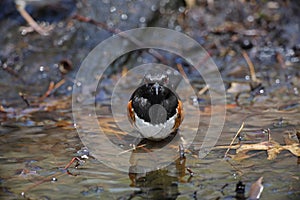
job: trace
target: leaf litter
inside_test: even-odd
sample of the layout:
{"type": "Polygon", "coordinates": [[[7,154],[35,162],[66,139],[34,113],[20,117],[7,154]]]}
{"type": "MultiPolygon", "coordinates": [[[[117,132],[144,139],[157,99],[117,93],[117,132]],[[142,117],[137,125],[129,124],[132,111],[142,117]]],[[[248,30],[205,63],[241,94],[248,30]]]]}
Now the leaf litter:
{"type": "Polygon", "coordinates": [[[251,151],[265,151],[267,154],[267,158],[268,160],[272,160],[276,159],[277,155],[283,151],[286,150],[288,151],[295,156],[299,157],[300,155],[299,133],[299,132],[293,134],[297,134],[298,140],[292,139],[292,135],[290,132],[285,138],[285,144],[283,145],[273,139],[272,140],[270,128],[269,130],[268,128],[268,141],[264,141],[256,143],[244,144],[239,141],[238,143],[234,144],[233,144],[240,134],[244,126],[244,123],[243,123],[230,144],[231,145],[217,146],[213,148],[216,149],[228,149],[225,153],[224,158],[229,157],[236,160],[241,160],[249,158],[255,155],[256,154],[250,154],[251,151]],[[228,153],[231,149],[235,150],[235,154],[228,154],[228,153]]]}

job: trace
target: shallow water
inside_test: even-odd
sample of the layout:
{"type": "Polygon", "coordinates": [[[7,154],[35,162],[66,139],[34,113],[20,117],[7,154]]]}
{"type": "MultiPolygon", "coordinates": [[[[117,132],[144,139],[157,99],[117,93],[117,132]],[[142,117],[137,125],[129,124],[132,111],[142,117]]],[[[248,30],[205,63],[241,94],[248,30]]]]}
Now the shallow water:
{"type": "MultiPolygon", "coordinates": [[[[17,199],[22,198],[21,193],[25,193],[25,199],[76,199],[80,198],[105,199],[139,199],[143,198],[154,199],[163,196],[170,199],[235,199],[235,186],[240,179],[246,186],[246,195],[249,191],[250,185],[260,177],[264,177],[264,189],[261,199],[296,199],[300,196],[299,179],[299,159],[287,151],[282,151],[275,160],[267,160],[266,152],[259,152],[253,157],[239,161],[224,158],[225,150],[212,150],[204,159],[200,159],[196,156],[201,144],[202,137],[196,137],[186,154],[186,165],[195,173],[192,178],[187,171],[176,171],[176,160],[164,168],[157,171],[137,175],[135,185],[127,172],[122,172],[112,169],[95,159],[91,157],[76,169],[73,164],[70,168],[71,175],[66,173],[65,166],[76,154],[83,145],[75,129],[71,126],[66,129],[50,125],[49,117],[42,122],[49,126],[21,126],[12,121],[1,126],[1,197],[7,199],[17,199]],[[58,179],[53,182],[53,178],[58,179]]],[[[236,108],[228,111],[225,126],[217,144],[228,145],[241,123],[245,121],[244,132],[270,127],[272,134],[272,138],[278,141],[282,140],[287,131],[299,130],[299,108],[288,113],[276,111],[270,111],[269,107],[258,114],[253,110],[236,108]]],[[[209,119],[209,115],[202,113],[201,120],[204,127],[209,119]]],[[[112,128],[114,123],[112,118],[106,118],[105,122],[112,128]]],[[[189,131],[187,126],[182,126],[180,134],[184,135],[184,131],[189,131]]],[[[112,140],[121,141],[117,136],[109,136],[112,140]]],[[[258,140],[266,140],[265,137],[258,140]]],[[[233,149],[229,152],[234,154],[233,149]]]]}
{"type": "MultiPolygon", "coordinates": [[[[78,151],[85,146],[75,128],[72,115],[70,95],[75,75],[82,61],[97,44],[112,35],[110,31],[70,18],[74,14],[80,14],[118,29],[126,30],[137,27],[152,26],[167,27],[187,34],[201,44],[211,55],[218,66],[227,89],[240,82],[249,85],[250,73],[241,52],[246,50],[254,63],[257,77],[263,82],[260,88],[250,91],[240,86],[229,90],[242,89],[240,96],[236,99],[236,93],[227,92],[226,121],[216,145],[228,145],[244,121],[245,125],[241,133],[241,143],[253,144],[268,140],[268,135],[260,129],[270,129],[272,139],[284,146],[287,136],[293,137],[290,141],[299,142],[295,134],[300,131],[299,69],[299,1],[278,4],[274,3],[232,1],[229,5],[219,2],[211,5],[204,3],[192,6],[191,10],[185,10],[183,1],[132,1],[96,0],[82,1],[62,0],[62,7],[55,4],[49,9],[58,16],[44,16],[44,6],[32,4],[28,6],[29,12],[39,20],[54,23],[55,28],[48,38],[35,33],[20,34],[20,26],[27,25],[17,12],[12,1],[4,0],[5,10],[0,17],[1,35],[0,66],[0,103],[7,111],[0,110],[0,199],[7,199],[196,199],[236,199],[235,185],[241,180],[246,186],[246,197],[249,193],[251,184],[263,175],[264,188],[261,200],[300,199],[300,181],[299,158],[288,151],[281,151],[275,159],[268,161],[266,151],[248,151],[249,159],[224,159],[225,149],[213,149],[209,152],[201,147],[206,132],[209,126],[211,110],[207,93],[196,99],[192,93],[180,93],[186,110],[186,117],[178,133],[175,138],[177,143],[171,143],[163,154],[147,158],[149,162],[163,165],[163,169],[141,174],[128,173],[128,163],[135,162],[135,158],[128,149],[132,148],[131,143],[139,143],[116,127],[115,119],[125,129],[132,130],[127,118],[123,115],[111,117],[110,98],[120,77],[120,73],[138,65],[157,62],[155,58],[146,51],[131,52],[113,63],[96,96],[98,120],[108,138],[125,152],[129,152],[130,157],[118,167],[124,167],[122,171],[111,168],[104,164],[110,162],[110,158],[100,158],[101,152],[93,151],[87,160],[76,168],[74,163],[66,171],[65,166],[76,156],[78,151]],[[67,82],[41,101],[37,100],[47,92],[50,81],[57,82],[65,78],[67,82]],[[193,178],[179,161],[178,145],[181,141],[186,148],[185,165],[194,172],[193,178]],[[67,59],[73,63],[73,69],[67,74],[62,74],[59,69],[59,63],[67,59]],[[20,96],[19,91],[26,93],[30,103],[37,103],[28,108],[20,96]],[[199,160],[199,151],[209,154],[199,160]],[[199,119],[199,132],[195,139],[193,134],[198,128],[199,119]],[[280,63],[280,54],[285,62],[280,63]],[[199,103],[200,110],[193,105],[199,103]]],[[[181,65],[192,82],[196,93],[206,85],[196,72],[177,56],[158,50],[172,66],[181,65]]],[[[138,85],[139,76],[121,83],[117,91],[120,98],[115,104],[124,109],[130,93],[129,87],[138,85]]],[[[137,148],[137,152],[170,144],[166,142],[157,144],[147,143],[147,148],[137,148]]],[[[111,153],[110,146],[105,144],[107,154],[111,153]]],[[[82,118],[89,118],[90,110],[82,118]]],[[[230,150],[229,154],[235,155],[235,150],[230,150]]],[[[115,160],[117,155],[110,155],[115,160]]]]}

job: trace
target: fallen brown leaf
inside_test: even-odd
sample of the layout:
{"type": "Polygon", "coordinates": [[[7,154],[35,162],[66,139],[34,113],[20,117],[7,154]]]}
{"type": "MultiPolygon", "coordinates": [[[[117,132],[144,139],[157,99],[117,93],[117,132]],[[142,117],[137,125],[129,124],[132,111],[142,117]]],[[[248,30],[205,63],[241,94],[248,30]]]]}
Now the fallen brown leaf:
{"type": "Polygon", "coordinates": [[[268,156],[268,160],[272,160],[276,158],[279,153],[284,150],[286,150],[290,151],[293,155],[298,156],[300,156],[300,145],[295,143],[296,144],[288,145],[281,145],[275,141],[271,140],[270,142],[267,141],[254,144],[238,144],[234,145],[218,146],[214,147],[214,149],[228,149],[228,148],[237,150],[235,155],[231,155],[232,158],[240,160],[240,159],[244,159],[254,156],[252,155],[248,155],[246,154],[250,151],[267,151],[268,156]]]}

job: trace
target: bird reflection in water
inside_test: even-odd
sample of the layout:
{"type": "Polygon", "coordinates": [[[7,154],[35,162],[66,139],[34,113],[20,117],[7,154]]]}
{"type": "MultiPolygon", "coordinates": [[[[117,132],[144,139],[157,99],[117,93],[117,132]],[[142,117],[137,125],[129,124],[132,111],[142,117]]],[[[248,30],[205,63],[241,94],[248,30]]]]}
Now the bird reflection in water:
{"type": "MultiPolygon", "coordinates": [[[[174,150],[177,154],[177,158],[167,167],[152,171],[142,173],[144,166],[139,165],[138,158],[135,153],[147,153],[151,155],[151,148],[158,148],[162,145],[166,145],[174,136],[174,134],[165,140],[159,142],[159,143],[151,141],[145,140],[141,141],[138,145],[146,145],[142,147],[152,147],[150,148],[138,148],[133,151],[130,161],[132,165],[129,170],[129,178],[131,182],[130,186],[140,188],[140,191],[135,191],[130,195],[129,199],[140,197],[148,199],[176,199],[180,193],[178,187],[178,183],[183,182],[190,182],[193,176],[193,172],[188,168],[186,166],[186,159],[184,149],[180,143],[179,148],[179,153],[175,150],[174,150]],[[186,179],[187,175],[189,177],[186,179]]],[[[153,162],[157,162],[156,158],[149,156],[148,159],[152,159],[153,162]]]]}

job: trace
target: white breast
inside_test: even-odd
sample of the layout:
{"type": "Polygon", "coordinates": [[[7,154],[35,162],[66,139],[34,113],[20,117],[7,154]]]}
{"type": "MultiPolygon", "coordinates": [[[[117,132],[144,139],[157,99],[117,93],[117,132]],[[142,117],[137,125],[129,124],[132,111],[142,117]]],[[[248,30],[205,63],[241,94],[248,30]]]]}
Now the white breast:
{"type": "Polygon", "coordinates": [[[177,114],[170,118],[164,123],[154,125],[144,121],[145,120],[141,119],[135,114],[135,125],[142,137],[152,140],[161,140],[169,136],[173,129],[177,115],[177,114]]]}

